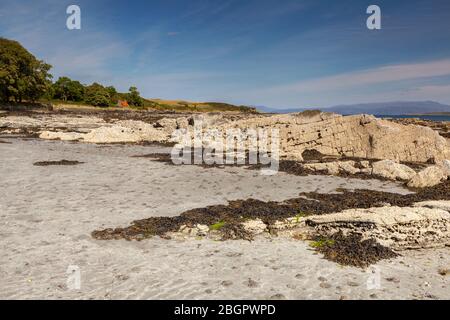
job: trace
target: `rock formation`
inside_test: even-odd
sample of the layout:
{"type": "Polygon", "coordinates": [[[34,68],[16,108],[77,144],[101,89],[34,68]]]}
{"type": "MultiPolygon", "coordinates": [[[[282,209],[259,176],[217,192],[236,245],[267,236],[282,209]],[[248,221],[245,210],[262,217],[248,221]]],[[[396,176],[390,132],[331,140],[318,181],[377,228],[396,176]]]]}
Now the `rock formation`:
{"type": "Polygon", "coordinates": [[[361,235],[366,239],[374,239],[386,246],[396,249],[423,248],[445,246],[450,244],[450,231],[449,227],[450,219],[450,201],[428,201],[428,202],[415,203],[414,207],[383,207],[364,209],[352,209],[337,213],[324,215],[312,216],[307,218],[306,224],[313,227],[316,232],[324,236],[329,236],[341,230],[345,234],[357,234],[361,235]]]}
{"type": "Polygon", "coordinates": [[[391,160],[417,162],[426,162],[432,160],[441,160],[450,158],[450,147],[447,141],[436,132],[429,128],[413,125],[406,126],[386,120],[382,120],[369,115],[343,116],[329,113],[275,115],[268,117],[253,117],[224,124],[221,128],[277,128],[280,132],[281,155],[291,159],[302,160],[302,153],[306,150],[316,150],[325,155],[329,155],[391,160]]]}
{"type": "MultiPolygon", "coordinates": [[[[349,157],[382,160],[376,162],[345,160],[331,162],[327,161],[320,163],[305,163],[304,167],[310,170],[332,174],[366,174],[393,180],[407,181],[409,187],[418,188],[435,185],[450,176],[450,152],[450,142],[430,128],[416,125],[405,125],[367,115],[342,116],[335,114],[310,111],[296,114],[274,115],[269,116],[255,114],[237,117],[221,114],[199,114],[187,116],[178,116],[174,115],[149,122],[135,120],[105,119],[93,116],[78,116],[59,114],[48,114],[28,116],[0,116],[0,130],[4,133],[37,133],[42,139],[55,139],[95,143],[171,142],[173,132],[177,129],[186,129],[192,136],[194,129],[202,128],[204,134],[210,129],[215,129],[224,136],[229,129],[240,129],[243,136],[249,133],[248,129],[279,129],[279,155],[283,159],[302,161],[304,152],[308,151],[333,157],[349,157]],[[433,162],[437,164],[418,173],[400,162],[433,162]]],[[[204,147],[208,147],[208,142],[204,140],[204,147]]]]}
{"type": "Polygon", "coordinates": [[[413,178],[417,174],[414,170],[407,166],[403,165],[391,160],[384,160],[373,163],[372,168],[372,175],[379,176],[387,179],[394,180],[403,180],[407,181],[413,178]]]}

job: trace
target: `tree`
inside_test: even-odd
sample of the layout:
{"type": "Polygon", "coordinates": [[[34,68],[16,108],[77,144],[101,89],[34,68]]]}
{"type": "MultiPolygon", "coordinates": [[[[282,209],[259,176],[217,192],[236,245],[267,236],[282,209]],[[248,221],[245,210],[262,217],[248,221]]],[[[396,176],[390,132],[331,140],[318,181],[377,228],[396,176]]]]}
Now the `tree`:
{"type": "Polygon", "coordinates": [[[93,84],[87,87],[86,86],[85,97],[85,102],[90,104],[96,106],[106,107],[110,105],[111,99],[108,89],[97,83],[93,83],[93,84]]]}
{"type": "Polygon", "coordinates": [[[19,42],[2,38],[0,38],[0,100],[6,102],[12,99],[16,102],[21,102],[25,100],[35,101],[44,95],[50,86],[52,77],[49,73],[51,66],[38,59],[25,49],[19,42]]]}
{"type": "Polygon", "coordinates": [[[110,95],[111,98],[117,94],[117,91],[114,86],[110,86],[106,87],[106,89],[110,95]]]}
{"type": "Polygon", "coordinates": [[[140,93],[138,92],[136,87],[133,86],[129,88],[129,93],[127,94],[127,98],[130,105],[135,106],[142,106],[143,104],[143,100],[140,96],[140,93]]]}
{"type": "Polygon", "coordinates": [[[83,100],[85,88],[79,81],[74,81],[67,77],[61,77],[53,84],[54,96],[55,98],[60,99],[64,101],[79,101],[83,100]]]}

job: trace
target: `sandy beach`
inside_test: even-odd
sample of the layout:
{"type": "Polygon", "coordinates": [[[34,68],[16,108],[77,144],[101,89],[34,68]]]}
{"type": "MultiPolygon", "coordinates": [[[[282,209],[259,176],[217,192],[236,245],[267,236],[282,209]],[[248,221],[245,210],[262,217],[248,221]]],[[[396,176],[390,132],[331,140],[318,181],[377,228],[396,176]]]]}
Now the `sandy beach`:
{"type": "Polygon", "coordinates": [[[274,176],[263,176],[257,171],[234,167],[222,169],[191,166],[171,166],[145,158],[137,158],[131,156],[170,151],[166,146],[102,145],[1,137],[5,143],[0,144],[1,161],[0,242],[2,257],[0,264],[0,299],[65,299],[69,298],[84,299],[303,299],[450,299],[449,277],[438,273],[450,266],[449,248],[403,251],[401,257],[382,261],[367,269],[344,267],[324,259],[304,241],[282,238],[258,238],[253,241],[214,241],[205,239],[179,240],[166,240],[156,237],[137,242],[121,240],[103,241],[93,239],[90,234],[95,229],[130,225],[130,221],[156,216],[175,216],[186,210],[216,204],[225,204],[230,200],[253,198],[279,201],[295,197],[306,191],[325,193],[335,192],[339,188],[358,188],[400,193],[410,192],[397,182],[351,179],[333,176],[297,176],[280,173],[274,176]],[[68,266],[78,266],[81,277],[81,289],[74,289],[67,286],[68,266]],[[57,161],[62,159],[83,162],[72,166],[34,166],[35,161],[57,161]],[[375,288],[369,284],[377,278],[375,288]]]}

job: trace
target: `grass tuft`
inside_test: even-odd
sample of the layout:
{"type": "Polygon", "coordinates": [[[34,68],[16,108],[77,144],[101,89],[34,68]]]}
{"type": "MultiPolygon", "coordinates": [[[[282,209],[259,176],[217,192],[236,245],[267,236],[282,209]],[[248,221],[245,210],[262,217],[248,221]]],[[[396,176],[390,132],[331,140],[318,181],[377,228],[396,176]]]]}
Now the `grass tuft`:
{"type": "Polygon", "coordinates": [[[220,221],[216,223],[209,226],[209,229],[212,230],[216,230],[216,231],[221,229],[222,228],[226,225],[226,222],[222,221],[220,221]]]}

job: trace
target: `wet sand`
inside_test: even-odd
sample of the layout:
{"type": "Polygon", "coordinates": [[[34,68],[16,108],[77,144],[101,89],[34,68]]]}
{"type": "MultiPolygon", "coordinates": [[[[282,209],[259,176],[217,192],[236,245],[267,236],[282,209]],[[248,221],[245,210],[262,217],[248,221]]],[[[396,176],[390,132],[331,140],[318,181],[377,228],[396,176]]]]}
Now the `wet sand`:
{"type": "Polygon", "coordinates": [[[155,238],[138,242],[94,240],[90,235],[93,230],[128,225],[131,221],[152,216],[175,216],[186,210],[217,204],[225,204],[230,200],[251,198],[278,201],[295,197],[301,192],[332,192],[339,188],[362,188],[392,192],[409,192],[396,183],[376,180],[360,180],[326,176],[294,176],[281,173],[274,176],[263,176],[256,171],[241,168],[207,169],[195,166],[170,166],[144,158],[132,158],[133,155],[170,151],[165,147],[121,145],[103,146],[53,141],[1,138],[10,144],[0,144],[0,219],[0,243],[2,258],[0,262],[0,299],[30,298],[59,299],[67,298],[94,299],[119,299],[134,298],[157,299],[228,299],[268,299],[285,298],[289,299],[428,298],[450,298],[449,277],[438,274],[439,269],[450,268],[449,248],[421,251],[404,252],[402,257],[378,263],[380,283],[379,289],[368,290],[366,283],[371,273],[361,269],[340,266],[325,260],[311,249],[306,242],[286,239],[216,242],[208,240],[194,240],[180,241],[155,238]],[[67,268],[71,265],[79,266],[81,274],[81,286],[79,290],[67,287],[67,268]],[[84,162],[74,166],[33,166],[35,162],[63,160],[84,162]]]}

